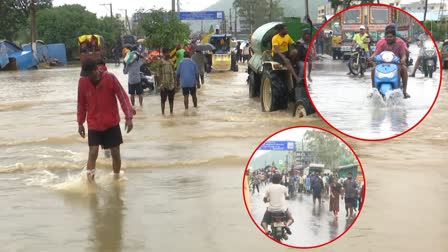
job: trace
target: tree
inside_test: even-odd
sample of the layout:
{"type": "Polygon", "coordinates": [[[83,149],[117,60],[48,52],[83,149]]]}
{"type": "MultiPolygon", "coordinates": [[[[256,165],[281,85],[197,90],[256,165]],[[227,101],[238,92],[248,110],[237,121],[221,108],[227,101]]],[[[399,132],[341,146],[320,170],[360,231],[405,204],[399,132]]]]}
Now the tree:
{"type": "Polygon", "coordinates": [[[147,39],[145,43],[148,48],[158,49],[167,48],[174,48],[177,44],[185,39],[187,39],[190,33],[190,30],[188,25],[180,21],[175,13],[166,11],[162,9],[152,9],[151,12],[142,14],[139,23],[139,28],[148,39],[147,39]]]}
{"type": "Polygon", "coordinates": [[[328,133],[320,131],[312,130],[308,130],[304,135],[304,139],[307,143],[308,148],[313,152],[317,160],[325,164],[325,167],[330,168],[336,168],[341,165],[353,163],[355,159],[354,155],[346,145],[336,137],[328,133]]]}
{"type": "Polygon", "coordinates": [[[115,46],[116,41],[119,41],[121,34],[124,34],[126,30],[125,27],[124,23],[118,19],[114,17],[105,17],[98,20],[98,26],[97,33],[103,36],[107,47],[110,48],[114,46],[115,46]]]}
{"type": "Polygon", "coordinates": [[[210,24],[209,33],[213,33],[214,31],[214,27],[215,26],[211,25],[210,24]]]}
{"type": "Polygon", "coordinates": [[[239,16],[245,18],[251,26],[252,31],[264,24],[268,22],[275,21],[280,21],[283,15],[283,8],[280,7],[280,0],[234,0],[233,7],[238,9],[239,16]]]}
{"type": "MultiPolygon", "coordinates": [[[[31,0],[0,0],[0,38],[4,38],[9,40],[13,40],[17,39],[19,31],[25,29],[29,30],[27,23],[30,16],[30,6],[31,0]]],[[[52,7],[52,0],[36,0],[36,9],[39,10],[52,7]]]]}
{"type": "Polygon", "coordinates": [[[37,13],[37,29],[41,39],[42,39],[47,43],[65,43],[69,55],[72,50],[78,48],[77,39],[80,35],[86,34],[99,33],[98,25],[98,21],[95,14],[87,11],[84,6],[74,4],[76,5],[65,5],[54,8],[42,10],[37,13]]]}

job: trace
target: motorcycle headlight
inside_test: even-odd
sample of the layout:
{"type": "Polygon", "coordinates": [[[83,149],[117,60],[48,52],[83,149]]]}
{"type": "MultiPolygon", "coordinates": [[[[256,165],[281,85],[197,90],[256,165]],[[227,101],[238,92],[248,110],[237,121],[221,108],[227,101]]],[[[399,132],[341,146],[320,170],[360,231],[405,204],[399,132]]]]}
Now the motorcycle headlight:
{"type": "Polygon", "coordinates": [[[380,78],[390,78],[390,79],[394,77],[396,75],[397,71],[398,70],[395,70],[389,73],[382,73],[376,70],[375,73],[375,75],[379,77],[380,78]]]}
{"type": "Polygon", "coordinates": [[[391,63],[392,62],[394,58],[394,54],[390,52],[391,53],[387,52],[385,52],[381,54],[381,58],[383,62],[387,63],[391,63]]]}

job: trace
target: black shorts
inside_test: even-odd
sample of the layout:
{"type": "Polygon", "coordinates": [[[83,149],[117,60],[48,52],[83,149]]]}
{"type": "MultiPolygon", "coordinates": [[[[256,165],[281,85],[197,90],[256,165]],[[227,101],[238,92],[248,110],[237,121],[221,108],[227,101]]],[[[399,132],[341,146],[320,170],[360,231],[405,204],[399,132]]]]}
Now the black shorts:
{"type": "Polygon", "coordinates": [[[142,83],[137,83],[135,84],[128,84],[128,88],[130,96],[131,95],[142,95],[143,93],[143,87],[142,83]]]}
{"type": "Polygon", "coordinates": [[[196,87],[185,87],[187,88],[182,88],[183,94],[184,96],[188,96],[190,93],[192,96],[196,96],[196,87]]]}
{"type": "Polygon", "coordinates": [[[352,198],[347,198],[346,196],[345,201],[345,203],[347,207],[355,207],[357,204],[357,199],[356,197],[352,198]]]}
{"type": "Polygon", "coordinates": [[[166,102],[167,98],[172,102],[174,99],[175,93],[175,89],[169,90],[164,88],[160,90],[161,102],[164,103],[166,102]]]}
{"type": "Polygon", "coordinates": [[[88,145],[91,146],[97,146],[101,145],[103,149],[107,149],[112,148],[118,146],[123,143],[122,135],[121,132],[120,127],[121,126],[117,125],[113,127],[103,131],[93,130],[88,130],[88,145]]]}
{"type": "Polygon", "coordinates": [[[320,200],[321,198],[321,193],[322,191],[313,190],[313,200],[318,199],[320,200]]]}

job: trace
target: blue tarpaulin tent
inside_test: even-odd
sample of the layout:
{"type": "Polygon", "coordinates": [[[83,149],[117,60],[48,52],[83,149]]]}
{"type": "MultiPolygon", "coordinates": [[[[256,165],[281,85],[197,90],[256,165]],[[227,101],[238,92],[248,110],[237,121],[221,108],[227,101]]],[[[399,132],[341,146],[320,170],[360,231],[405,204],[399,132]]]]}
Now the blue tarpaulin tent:
{"type": "Polygon", "coordinates": [[[5,40],[6,41],[0,41],[0,47],[7,48],[2,50],[0,58],[4,64],[6,56],[8,59],[8,64],[1,68],[8,68],[12,70],[23,70],[31,68],[36,66],[36,63],[34,59],[33,55],[31,51],[24,51],[19,47],[13,43],[5,40]]]}

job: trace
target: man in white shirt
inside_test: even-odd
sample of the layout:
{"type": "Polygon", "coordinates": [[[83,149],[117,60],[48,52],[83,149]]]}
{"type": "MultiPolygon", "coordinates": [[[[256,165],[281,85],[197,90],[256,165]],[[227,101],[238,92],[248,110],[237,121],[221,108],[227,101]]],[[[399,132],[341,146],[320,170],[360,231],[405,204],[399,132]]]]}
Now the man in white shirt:
{"type": "Polygon", "coordinates": [[[280,174],[275,174],[272,178],[272,184],[269,184],[266,189],[266,193],[264,199],[265,202],[269,202],[269,206],[268,206],[263,218],[261,225],[267,234],[269,233],[268,224],[272,222],[271,219],[271,212],[283,212],[286,214],[287,220],[285,229],[288,234],[291,234],[289,227],[294,221],[287,207],[286,198],[289,197],[288,191],[287,187],[280,184],[282,177],[280,174]]]}

